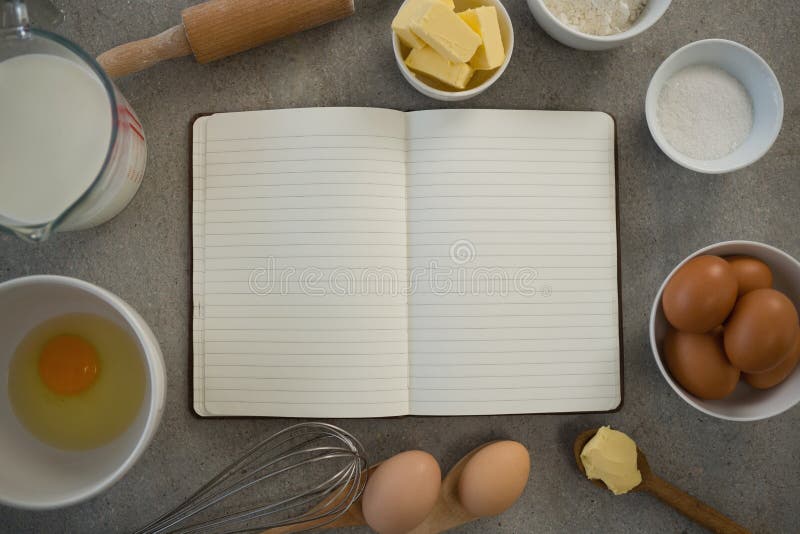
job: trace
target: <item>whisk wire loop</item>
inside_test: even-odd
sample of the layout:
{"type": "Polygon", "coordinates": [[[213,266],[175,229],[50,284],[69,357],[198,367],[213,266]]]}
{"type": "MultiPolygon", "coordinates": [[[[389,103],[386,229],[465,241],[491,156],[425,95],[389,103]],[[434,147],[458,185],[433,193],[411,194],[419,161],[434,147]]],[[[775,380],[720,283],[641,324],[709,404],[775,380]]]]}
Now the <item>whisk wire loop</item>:
{"type": "MultiPolygon", "coordinates": [[[[139,530],[136,534],[159,534],[167,532],[196,533],[222,533],[245,532],[302,523],[318,528],[336,520],[360,497],[366,482],[367,459],[362,445],[353,435],[329,423],[309,422],[291,426],[261,441],[246,451],[244,455],[218,474],[175,509],[139,530]],[[328,463],[335,465],[335,472],[316,483],[280,500],[233,511],[216,512],[214,507],[220,506],[235,495],[239,495],[277,477],[292,475],[298,470],[329,467],[328,463]],[[212,518],[182,526],[189,518],[206,511],[212,518]],[[265,519],[266,523],[255,525],[255,521],[265,519]]],[[[304,482],[309,477],[300,477],[304,482]]]]}

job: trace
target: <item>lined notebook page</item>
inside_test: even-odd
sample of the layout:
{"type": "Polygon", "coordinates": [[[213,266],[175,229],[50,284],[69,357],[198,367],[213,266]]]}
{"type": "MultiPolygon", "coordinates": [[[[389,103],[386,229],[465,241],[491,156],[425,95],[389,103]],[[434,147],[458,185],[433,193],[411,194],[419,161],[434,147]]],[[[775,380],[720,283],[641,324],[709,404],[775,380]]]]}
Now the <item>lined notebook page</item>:
{"type": "Polygon", "coordinates": [[[610,116],[600,113],[481,110],[444,110],[408,113],[408,145],[407,183],[409,264],[414,289],[409,298],[409,351],[411,366],[411,413],[425,415],[600,411],[616,408],[621,400],[615,204],[614,127],[610,116]]]}
{"type": "MultiPolygon", "coordinates": [[[[407,301],[405,293],[377,273],[392,272],[404,282],[406,269],[405,122],[403,113],[389,110],[354,108],[283,110],[213,115],[204,121],[206,142],[195,144],[195,179],[195,344],[196,410],[202,415],[250,415],[300,417],[366,417],[408,414],[407,301]]],[[[197,122],[194,133],[202,136],[202,123],[197,122]]]]}

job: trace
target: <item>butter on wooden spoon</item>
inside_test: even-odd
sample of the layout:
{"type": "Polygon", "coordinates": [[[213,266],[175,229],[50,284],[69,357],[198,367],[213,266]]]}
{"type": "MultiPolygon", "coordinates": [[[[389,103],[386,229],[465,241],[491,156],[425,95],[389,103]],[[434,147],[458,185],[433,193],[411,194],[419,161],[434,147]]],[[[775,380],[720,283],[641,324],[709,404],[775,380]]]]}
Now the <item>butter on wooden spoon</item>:
{"type": "Polygon", "coordinates": [[[642,475],[638,468],[637,449],[635,442],[625,434],[604,425],[596,433],[584,446],[580,454],[581,463],[589,479],[600,480],[616,495],[627,493],[642,482],[642,475]]]}
{"type": "Polygon", "coordinates": [[[590,478],[595,485],[612,490],[616,494],[625,493],[629,491],[643,491],[651,493],[692,520],[713,532],[723,534],[750,534],[748,530],[701,501],[686,493],[662,479],[652,472],[645,456],[628,436],[616,431],[611,431],[608,426],[598,429],[590,429],[580,434],[576,439],[573,446],[574,457],[579,470],[590,478]],[[635,467],[639,482],[631,467],[632,458],[631,443],[635,454],[635,467]],[[627,439],[609,433],[617,432],[627,439]],[[608,447],[621,447],[617,450],[608,450],[608,447]]]}

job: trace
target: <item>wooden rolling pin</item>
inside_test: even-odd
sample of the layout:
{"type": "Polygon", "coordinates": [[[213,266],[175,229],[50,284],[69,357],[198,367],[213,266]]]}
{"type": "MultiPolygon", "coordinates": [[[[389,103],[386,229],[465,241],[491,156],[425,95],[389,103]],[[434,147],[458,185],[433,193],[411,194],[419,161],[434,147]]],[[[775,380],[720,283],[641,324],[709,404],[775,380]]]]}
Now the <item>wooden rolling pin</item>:
{"type": "Polygon", "coordinates": [[[199,63],[203,64],[247,50],[276,39],[346,17],[354,12],[353,0],[211,0],[182,10],[182,23],[152,37],[118,46],[98,56],[97,60],[111,77],[115,78],[143,70],[161,61],[192,54],[199,63]]]}

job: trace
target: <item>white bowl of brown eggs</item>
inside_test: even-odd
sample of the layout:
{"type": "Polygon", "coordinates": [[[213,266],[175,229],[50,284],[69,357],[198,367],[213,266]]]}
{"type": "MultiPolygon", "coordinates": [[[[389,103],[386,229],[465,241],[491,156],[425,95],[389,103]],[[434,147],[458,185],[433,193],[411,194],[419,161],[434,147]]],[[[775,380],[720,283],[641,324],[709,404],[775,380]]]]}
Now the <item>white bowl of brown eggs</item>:
{"type": "Polygon", "coordinates": [[[41,275],[19,278],[0,283],[0,310],[4,311],[0,325],[0,474],[0,503],[21,508],[43,510],[75,504],[102,492],[121,478],[144,452],[158,428],[165,402],[166,378],[162,354],[154,334],[135,310],[115,295],[88,282],[60,276],[41,275]]]}
{"type": "Polygon", "coordinates": [[[700,411],[718,418],[737,421],[751,421],[769,418],[788,410],[800,401],[800,372],[797,365],[800,360],[800,262],[784,252],[769,245],[750,241],[728,241],[705,247],[686,258],[668,276],[657,293],[650,316],[650,341],[655,360],[666,381],[681,398],[700,411]]]}
{"type": "Polygon", "coordinates": [[[395,59],[402,76],[419,92],[431,98],[443,101],[462,101],[482,93],[498,80],[508,66],[513,49],[514,39],[513,29],[509,15],[499,0],[405,0],[392,21],[392,40],[395,59]]]}

